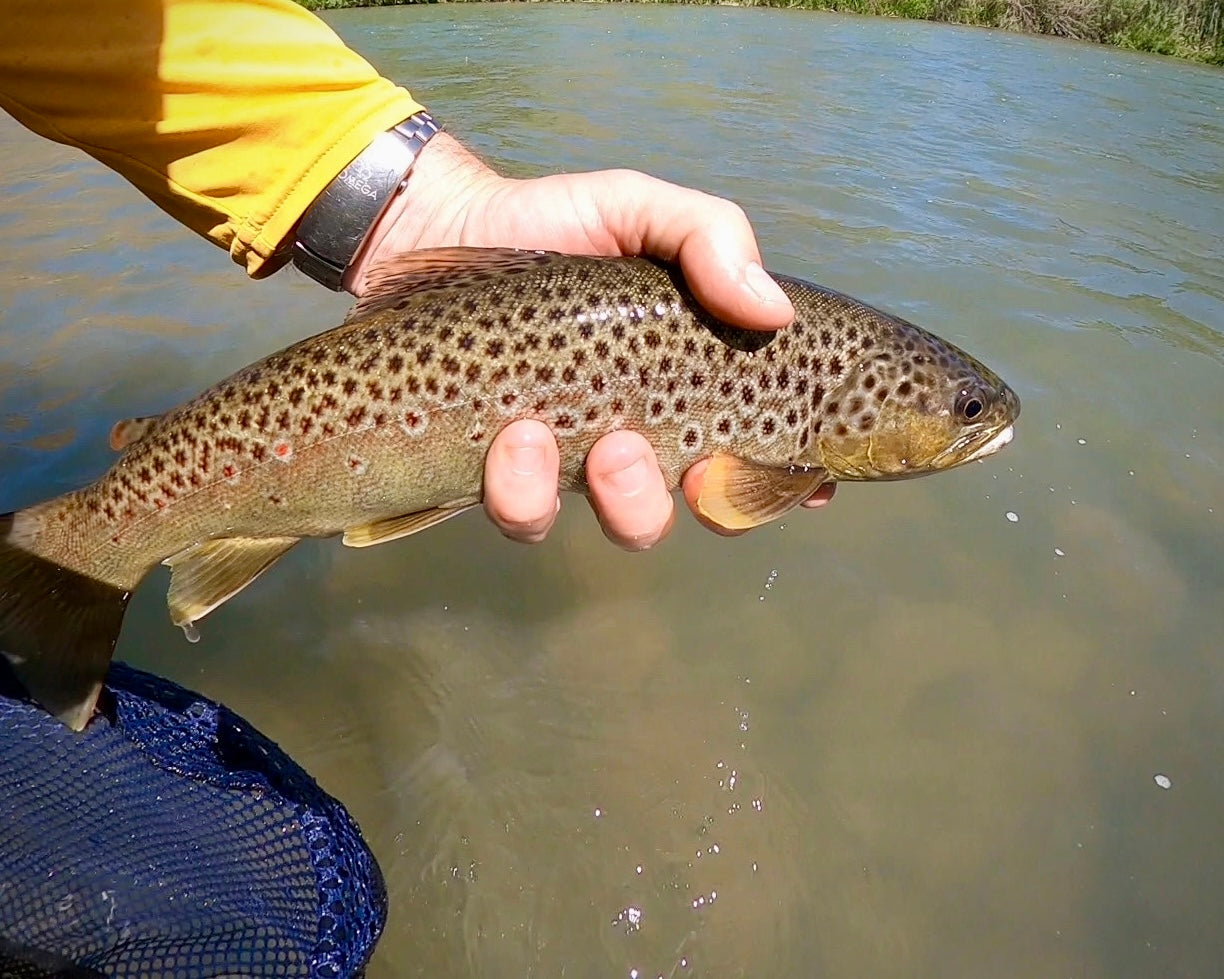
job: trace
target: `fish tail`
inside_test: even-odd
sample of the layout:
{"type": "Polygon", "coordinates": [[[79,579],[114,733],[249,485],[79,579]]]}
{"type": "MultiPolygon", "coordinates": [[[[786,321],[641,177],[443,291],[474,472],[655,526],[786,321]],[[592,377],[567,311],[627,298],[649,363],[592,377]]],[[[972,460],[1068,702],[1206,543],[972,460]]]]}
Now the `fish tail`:
{"type": "Polygon", "coordinates": [[[6,662],[30,696],[73,730],[82,730],[92,716],[117,639],[130,591],[62,566],[24,547],[13,536],[14,523],[32,511],[0,514],[0,654],[0,669],[6,662]]]}

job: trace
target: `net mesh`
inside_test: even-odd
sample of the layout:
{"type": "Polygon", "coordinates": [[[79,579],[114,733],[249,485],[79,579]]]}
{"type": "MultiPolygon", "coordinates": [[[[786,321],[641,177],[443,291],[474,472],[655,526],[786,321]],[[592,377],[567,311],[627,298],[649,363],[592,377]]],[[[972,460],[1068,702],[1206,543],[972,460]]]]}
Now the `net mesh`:
{"type": "Polygon", "coordinates": [[[108,676],[109,709],[77,734],[17,695],[11,676],[0,675],[0,976],[157,976],[173,979],[226,976],[350,978],[361,973],[385,921],[387,895],[377,865],[348,813],[275,745],[229,710],[158,677],[115,663],[108,676]]]}

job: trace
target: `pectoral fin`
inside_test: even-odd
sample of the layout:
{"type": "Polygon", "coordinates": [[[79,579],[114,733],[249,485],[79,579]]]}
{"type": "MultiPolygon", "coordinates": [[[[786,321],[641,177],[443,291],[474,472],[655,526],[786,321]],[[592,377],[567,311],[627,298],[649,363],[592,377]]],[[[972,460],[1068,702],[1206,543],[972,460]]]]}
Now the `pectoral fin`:
{"type": "Polygon", "coordinates": [[[442,507],[433,508],[353,527],[346,530],[342,539],[344,545],[352,547],[365,547],[386,542],[414,534],[450,519],[478,505],[479,500],[462,500],[442,507]]]}
{"type": "Polygon", "coordinates": [[[166,559],[162,562],[172,568],[172,575],[167,598],[172,622],[184,629],[189,639],[199,638],[191,627],[193,623],[241,591],[294,545],[299,539],[294,537],[255,538],[226,538],[204,541],[166,559]]]}
{"type": "Polygon", "coordinates": [[[755,464],[730,455],[716,454],[711,459],[702,479],[702,488],[697,501],[697,509],[703,517],[728,530],[746,530],[778,518],[811,496],[827,479],[827,471],[819,468],[779,468],[755,464]]]}
{"type": "Polygon", "coordinates": [[[140,439],[159,421],[162,416],[155,415],[123,419],[115,423],[109,434],[109,447],[115,451],[122,451],[140,439]]]}

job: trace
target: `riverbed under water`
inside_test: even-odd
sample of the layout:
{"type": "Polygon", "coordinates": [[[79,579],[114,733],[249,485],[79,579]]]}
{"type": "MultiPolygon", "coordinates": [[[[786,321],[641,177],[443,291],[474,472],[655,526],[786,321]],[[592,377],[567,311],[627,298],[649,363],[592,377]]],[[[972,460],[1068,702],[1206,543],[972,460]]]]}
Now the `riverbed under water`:
{"type": "MultiPolygon", "coordinates": [[[[309,542],[202,625],[203,642],[189,646],[167,620],[160,573],[137,593],[116,655],[226,702],[279,742],[357,816],[387,876],[393,912],[369,976],[1124,977],[1217,975],[1224,958],[1224,640],[1224,72],[1176,61],[1011,34],[795,11],[578,4],[416,7],[343,12],[328,18],[343,36],[497,164],[517,174],[626,164],[738,199],[754,218],[769,267],[848,292],[913,319],[977,354],[1015,386],[1025,405],[1013,446],[986,462],[912,483],[843,487],[832,506],[727,542],[682,519],[663,547],[627,556],[606,545],[584,503],[570,498],[549,541],[532,549],[507,543],[476,513],[407,541],[363,551],[309,542]]],[[[337,323],[346,307],[291,271],[253,284],[220,252],[190,237],[98,164],[0,121],[0,510],[79,486],[110,464],[105,435],[116,418],[162,411],[258,356],[337,323]]]]}

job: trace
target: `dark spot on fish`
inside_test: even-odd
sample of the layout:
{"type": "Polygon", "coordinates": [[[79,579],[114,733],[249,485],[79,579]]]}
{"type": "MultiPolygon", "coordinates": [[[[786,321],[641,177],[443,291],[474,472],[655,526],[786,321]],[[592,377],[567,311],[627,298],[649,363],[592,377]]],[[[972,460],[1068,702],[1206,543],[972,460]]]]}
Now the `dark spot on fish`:
{"type": "Polygon", "coordinates": [[[414,395],[418,393],[421,387],[421,383],[418,377],[414,375],[410,375],[407,379],[406,385],[410,394],[414,395]]]}
{"type": "Polygon", "coordinates": [[[425,365],[429,363],[433,356],[433,348],[431,344],[422,344],[417,353],[417,361],[419,365],[425,365]]]}
{"type": "Polygon", "coordinates": [[[922,385],[926,385],[928,382],[928,377],[926,373],[922,371],[914,371],[912,379],[915,384],[922,385]]]}
{"type": "Polygon", "coordinates": [[[908,397],[912,391],[912,386],[910,380],[903,380],[897,387],[897,393],[902,397],[908,397]]]}
{"type": "Polygon", "coordinates": [[[566,366],[562,372],[561,378],[563,383],[568,384],[573,384],[577,377],[577,371],[571,366],[566,366]]]}
{"type": "Polygon", "coordinates": [[[441,359],[441,366],[444,372],[449,375],[457,374],[461,368],[459,361],[454,357],[447,355],[441,359]]]}
{"type": "Polygon", "coordinates": [[[470,363],[465,371],[465,378],[468,383],[475,383],[480,377],[482,373],[481,367],[475,363],[470,363]]]}
{"type": "Polygon", "coordinates": [[[854,397],[850,403],[849,409],[851,413],[856,415],[860,413],[864,406],[864,400],[860,397],[854,397]]]}
{"type": "Polygon", "coordinates": [[[609,346],[607,342],[603,340],[598,340],[594,346],[594,351],[597,357],[601,359],[606,359],[609,354],[609,346]]]}
{"type": "Polygon", "coordinates": [[[829,371],[832,376],[836,377],[840,376],[843,370],[843,364],[841,358],[837,356],[834,356],[829,359],[829,371]]]}
{"type": "Polygon", "coordinates": [[[396,353],[389,357],[386,365],[389,372],[394,374],[399,372],[404,367],[404,359],[400,354],[396,353]]]}
{"type": "Polygon", "coordinates": [[[266,388],[266,394],[269,399],[275,399],[279,396],[281,388],[279,384],[275,381],[269,381],[266,388]]]}
{"type": "Polygon", "coordinates": [[[848,429],[845,423],[840,422],[836,425],[835,434],[840,437],[845,437],[848,433],[848,429]]]}
{"type": "Polygon", "coordinates": [[[676,413],[683,413],[687,411],[687,400],[682,397],[676,399],[673,406],[676,413]]]}
{"type": "Polygon", "coordinates": [[[776,430],[776,421],[772,416],[768,416],[762,419],[762,430],[765,435],[773,435],[776,430]]]}
{"type": "Polygon", "coordinates": [[[362,405],[358,405],[353,408],[346,417],[345,420],[350,427],[356,427],[364,421],[368,410],[362,405]]]}
{"type": "Polygon", "coordinates": [[[332,360],[335,365],[341,367],[347,366],[350,362],[351,358],[347,350],[342,347],[338,347],[333,353],[332,360]]]}
{"type": "Polygon", "coordinates": [[[446,401],[451,402],[455,402],[459,400],[461,388],[458,384],[452,382],[447,384],[443,395],[446,401]]]}
{"type": "Polygon", "coordinates": [[[643,366],[638,369],[638,382],[641,387],[648,388],[651,382],[651,375],[649,370],[647,367],[643,366]]]}
{"type": "Polygon", "coordinates": [[[719,434],[724,435],[729,435],[731,431],[731,423],[729,419],[724,417],[718,419],[716,427],[719,434]]]}
{"type": "Polygon", "coordinates": [[[542,383],[551,383],[555,373],[554,367],[546,365],[542,365],[536,368],[536,379],[542,383]]]}
{"type": "Polygon", "coordinates": [[[552,350],[560,350],[565,348],[568,342],[566,337],[563,333],[555,332],[549,338],[549,348],[552,350]]]}
{"type": "Polygon", "coordinates": [[[522,339],[522,346],[526,349],[535,350],[539,348],[541,342],[539,334],[533,333],[527,333],[522,339]]]}
{"type": "Polygon", "coordinates": [[[599,413],[598,409],[592,407],[587,410],[585,418],[587,423],[592,423],[598,419],[599,413]]]}
{"type": "Polygon", "coordinates": [[[511,407],[517,399],[518,395],[513,392],[506,392],[501,397],[501,402],[504,407],[511,407]]]}
{"type": "Polygon", "coordinates": [[[629,373],[630,367],[628,359],[626,357],[617,355],[614,359],[614,367],[619,375],[625,375],[629,373]]]}
{"type": "Polygon", "coordinates": [[[439,388],[437,380],[433,375],[426,377],[424,384],[425,389],[428,394],[435,395],[438,393],[439,388]]]}
{"type": "Polygon", "coordinates": [[[618,415],[623,413],[625,409],[624,400],[617,398],[612,401],[610,406],[613,413],[618,415]]]}
{"type": "Polygon", "coordinates": [[[695,389],[701,388],[706,382],[705,376],[699,372],[695,371],[690,376],[690,386],[695,389]]]}
{"type": "Polygon", "coordinates": [[[688,448],[694,448],[698,441],[698,434],[692,427],[685,430],[683,437],[683,444],[688,448]]]}
{"type": "Polygon", "coordinates": [[[734,392],[734,382],[729,379],[724,379],[719,386],[719,392],[721,396],[728,397],[734,392]]]}
{"type": "Polygon", "coordinates": [[[800,433],[799,438],[799,444],[800,448],[806,447],[809,441],[809,433],[807,429],[803,429],[800,433]]]}
{"type": "Polygon", "coordinates": [[[335,426],[330,422],[325,422],[322,427],[325,436],[330,437],[335,434],[335,426]]]}
{"type": "Polygon", "coordinates": [[[443,342],[448,341],[454,333],[454,328],[450,325],[442,325],[438,328],[437,333],[438,339],[443,342]]]}
{"type": "Polygon", "coordinates": [[[752,386],[748,384],[744,384],[741,389],[741,400],[744,405],[752,406],[756,400],[756,393],[752,386]]]}
{"type": "Polygon", "coordinates": [[[792,428],[798,423],[798,414],[794,409],[790,409],[787,413],[785,421],[787,426],[792,428]]]}
{"type": "Polygon", "coordinates": [[[573,429],[576,425],[576,421],[571,415],[562,413],[555,417],[554,423],[555,427],[562,429],[573,429]]]}
{"type": "Polygon", "coordinates": [[[833,341],[833,337],[831,331],[826,328],[820,331],[820,342],[822,346],[828,347],[832,345],[833,341]]]}
{"type": "MultiPolygon", "coordinates": [[[[588,321],[584,320],[578,324],[578,332],[580,337],[584,339],[590,339],[594,333],[594,325],[588,321]]],[[[560,309],[554,309],[552,315],[553,320],[558,320],[564,317],[564,311],[560,309]]]]}
{"type": "Polygon", "coordinates": [[[286,409],[276,418],[278,430],[288,430],[290,426],[290,412],[286,409]]]}
{"type": "Polygon", "coordinates": [[[674,362],[673,358],[669,356],[664,356],[659,363],[659,372],[662,374],[670,374],[673,370],[674,366],[674,362]]]}
{"type": "Polygon", "coordinates": [[[862,384],[865,390],[870,391],[874,388],[877,382],[875,376],[869,373],[863,380],[862,384]]]}
{"type": "Polygon", "coordinates": [[[531,366],[527,360],[520,360],[515,366],[515,375],[518,377],[522,377],[530,373],[531,369],[531,366]]]}
{"type": "Polygon", "coordinates": [[[576,349],[572,352],[571,359],[575,366],[579,367],[583,366],[586,362],[587,357],[586,352],[581,349],[576,349]]]}
{"type": "Polygon", "coordinates": [[[612,325],[611,332],[613,338],[619,341],[624,339],[626,331],[624,325],[618,322],[612,325]]]}
{"type": "Polygon", "coordinates": [[[659,346],[662,341],[660,336],[656,330],[648,330],[643,334],[643,339],[647,347],[653,349],[659,346]]]}

